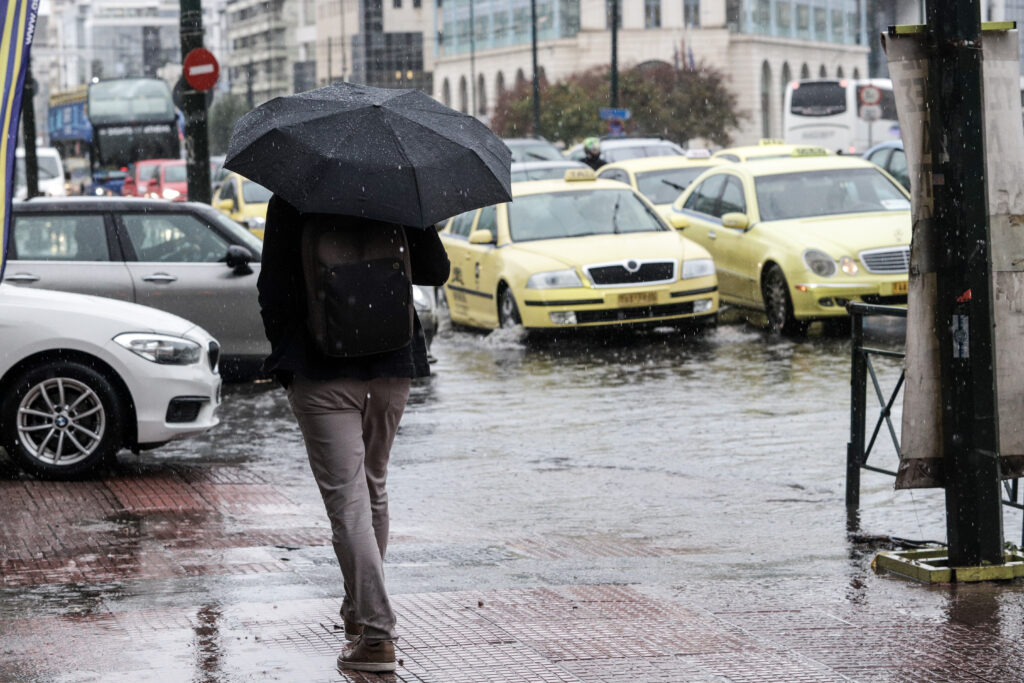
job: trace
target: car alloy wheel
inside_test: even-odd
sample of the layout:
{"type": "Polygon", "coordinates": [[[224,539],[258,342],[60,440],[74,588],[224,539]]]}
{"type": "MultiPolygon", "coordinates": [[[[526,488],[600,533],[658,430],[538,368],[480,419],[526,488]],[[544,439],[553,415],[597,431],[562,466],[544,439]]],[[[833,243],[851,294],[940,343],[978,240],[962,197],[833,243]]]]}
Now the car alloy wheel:
{"type": "Polygon", "coordinates": [[[510,288],[504,287],[501,291],[499,305],[499,323],[501,328],[512,328],[520,325],[521,321],[515,299],[510,288]]]}
{"type": "Polygon", "coordinates": [[[59,361],[27,369],[9,385],[9,393],[0,409],[1,437],[6,450],[27,469],[45,476],[73,477],[85,472],[116,453],[122,445],[121,424],[121,403],[115,389],[105,376],[91,367],[74,361],[59,361]]]}

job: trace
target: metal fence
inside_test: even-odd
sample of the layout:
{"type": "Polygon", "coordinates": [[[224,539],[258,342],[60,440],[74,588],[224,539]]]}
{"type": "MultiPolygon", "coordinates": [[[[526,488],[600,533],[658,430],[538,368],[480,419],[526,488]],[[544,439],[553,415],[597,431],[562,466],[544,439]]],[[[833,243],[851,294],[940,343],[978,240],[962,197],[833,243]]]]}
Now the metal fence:
{"type": "MultiPolygon", "coordinates": [[[[878,443],[880,436],[884,440],[883,430],[887,433],[897,453],[901,452],[898,432],[892,421],[892,409],[898,400],[905,381],[905,366],[891,390],[881,385],[873,358],[905,358],[905,352],[865,346],[864,321],[865,317],[880,316],[906,318],[906,309],[902,307],[857,303],[848,304],[851,320],[852,357],[851,376],[851,406],[850,439],[847,445],[846,504],[849,513],[854,513],[860,506],[861,470],[867,470],[896,477],[896,472],[869,464],[869,458],[878,443]],[[878,406],[871,406],[873,425],[868,436],[868,382],[869,378],[878,406]]],[[[1024,511],[1024,491],[1020,485],[1020,479],[1003,480],[1003,505],[1024,511]]],[[[1020,545],[1024,548],[1024,520],[1022,520],[1020,545]]]]}

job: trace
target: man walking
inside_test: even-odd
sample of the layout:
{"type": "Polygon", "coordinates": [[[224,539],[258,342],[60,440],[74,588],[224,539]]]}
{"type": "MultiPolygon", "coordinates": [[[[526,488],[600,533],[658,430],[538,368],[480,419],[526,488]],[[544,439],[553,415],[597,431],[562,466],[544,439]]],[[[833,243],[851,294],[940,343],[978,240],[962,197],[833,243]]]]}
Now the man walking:
{"type": "MultiPolygon", "coordinates": [[[[409,394],[411,379],[429,375],[425,339],[418,318],[414,318],[412,341],[396,350],[347,357],[327,353],[310,330],[308,272],[304,272],[303,231],[326,215],[302,214],[276,194],[269,202],[265,228],[263,257],[258,285],[261,314],[272,350],[263,367],[283,384],[302,433],[312,471],[323,498],[332,529],[332,541],[343,576],[344,594],[341,610],[346,639],[352,643],[338,656],[338,668],[374,672],[395,671],[395,619],[385,587],[382,564],[388,540],[389,523],[386,481],[390,450],[409,394]]],[[[450,274],[449,261],[435,229],[403,228],[413,284],[442,286],[450,274]]],[[[330,221],[350,230],[366,223],[357,217],[329,216],[330,221]]]]}

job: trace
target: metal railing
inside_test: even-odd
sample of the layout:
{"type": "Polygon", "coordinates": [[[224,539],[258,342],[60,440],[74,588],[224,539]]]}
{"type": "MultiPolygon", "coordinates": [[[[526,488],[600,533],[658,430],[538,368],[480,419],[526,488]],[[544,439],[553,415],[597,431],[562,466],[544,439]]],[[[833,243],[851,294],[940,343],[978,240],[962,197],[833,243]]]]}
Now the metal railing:
{"type": "MultiPolygon", "coordinates": [[[[874,316],[906,318],[906,308],[853,302],[847,305],[851,318],[851,416],[850,439],[847,445],[846,502],[848,513],[855,515],[860,505],[861,471],[867,470],[895,477],[896,472],[869,464],[869,458],[878,443],[879,437],[884,427],[897,453],[901,453],[898,433],[892,422],[892,410],[905,383],[905,366],[901,371],[894,387],[887,393],[883,389],[872,358],[905,358],[904,352],[865,346],[864,318],[874,316]],[[877,400],[877,414],[869,438],[867,434],[868,418],[868,397],[867,387],[869,377],[877,400]]],[[[1020,479],[1003,480],[1003,505],[1024,511],[1024,487],[1020,487],[1020,479]]],[[[1024,547],[1024,520],[1022,518],[1021,547],[1024,547]]]]}

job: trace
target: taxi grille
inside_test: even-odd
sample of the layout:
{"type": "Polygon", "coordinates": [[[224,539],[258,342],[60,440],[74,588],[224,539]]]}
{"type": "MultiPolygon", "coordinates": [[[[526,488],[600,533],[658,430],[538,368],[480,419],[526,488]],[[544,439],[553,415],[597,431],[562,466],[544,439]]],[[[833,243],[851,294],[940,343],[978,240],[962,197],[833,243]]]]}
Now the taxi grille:
{"type": "Polygon", "coordinates": [[[896,273],[905,273],[909,271],[910,247],[897,247],[864,251],[859,254],[860,259],[869,273],[881,274],[896,273]]]}
{"type": "Polygon", "coordinates": [[[693,313],[693,301],[674,304],[598,310],[576,311],[577,323],[613,322],[690,314],[693,313]]]}
{"type": "Polygon", "coordinates": [[[595,265],[585,267],[585,271],[595,287],[665,282],[672,282],[675,278],[675,261],[649,261],[627,260],[620,263],[595,265]]]}

